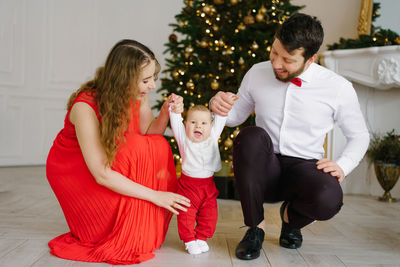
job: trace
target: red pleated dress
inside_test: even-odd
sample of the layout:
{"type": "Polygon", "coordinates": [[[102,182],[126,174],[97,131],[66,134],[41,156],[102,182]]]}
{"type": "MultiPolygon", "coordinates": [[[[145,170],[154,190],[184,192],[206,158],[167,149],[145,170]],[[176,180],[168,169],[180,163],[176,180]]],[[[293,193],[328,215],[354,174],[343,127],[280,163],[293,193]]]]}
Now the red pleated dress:
{"type": "MultiPolygon", "coordinates": [[[[118,194],[96,183],[85,162],[77,140],[74,126],[68,121],[70,109],[66,115],[64,127],[57,136],[47,158],[46,171],[48,181],[58,200],[65,216],[70,232],[59,236],[49,242],[50,253],[62,258],[79,261],[94,262],[106,262],[112,264],[134,264],[153,258],[153,253],[164,241],[172,214],[165,209],[143,200],[118,194]]],[[[135,105],[131,105],[133,115],[125,134],[126,142],[118,148],[112,168],[135,182],[155,190],[176,192],[177,186],[177,180],[171,148],[165,138],[159,135],[141,135],[139,128],[139,113],[140,101],[136,101],[135,105]]],[[[100,120],[93,91],[81,93],[74,102],[84,102],[91,106],[100,120]]]]}

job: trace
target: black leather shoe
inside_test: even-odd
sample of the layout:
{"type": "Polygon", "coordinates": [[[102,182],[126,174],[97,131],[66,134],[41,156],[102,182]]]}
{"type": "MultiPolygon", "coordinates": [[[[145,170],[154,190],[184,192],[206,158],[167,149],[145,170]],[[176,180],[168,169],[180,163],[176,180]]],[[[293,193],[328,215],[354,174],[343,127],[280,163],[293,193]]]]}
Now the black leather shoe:
{"type": "Polygon", "coordinates": [[[291,227],[288,223],[285,223],[283,219],[284,217],[284,211],[286,207],[289,203],[285,201],[281,206],[280,210],[280,214],[282,222],[281,234],[279,240],[279,242],[280,246],[291,249],[296,249],[301,247],[303,239],[302,237],[301,230],[296,228],[291,227]]]}
{"type": "Polygon", "coordinates": [[[243,238],[236,248],[236,254],[237,258],[244,260],[250,260],[258,258],[260,255],[260,249],[262,248],[262,244],[264,240],[265,234],[263,230],[263,229],[257,227],[253,227],[248,230],[243,238]]]}

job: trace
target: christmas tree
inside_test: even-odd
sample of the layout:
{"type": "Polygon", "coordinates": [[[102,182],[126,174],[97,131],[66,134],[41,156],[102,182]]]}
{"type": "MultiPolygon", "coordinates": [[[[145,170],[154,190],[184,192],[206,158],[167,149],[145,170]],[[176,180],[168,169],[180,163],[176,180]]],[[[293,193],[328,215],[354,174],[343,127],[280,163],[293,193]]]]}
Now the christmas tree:
{"type": "MultiPolygon", "coordinates": [[[[170,57],[167,61],[167,69],[162,72],[166,74],[162,80],[161,88],[157,91],[163,93],[163,99],[157,103],[156,108],[160,109],[167,96],[174,93],[183,97],[185,108],[198,104],[208,105],[211,98],[219,90],[237,93],[243,76],[253,64],[269,59],[269,54],[276,29],[291,15],[303,7],[291,5],[289,0],[186,0],[181,13],[175,16],[177,22],[169,25],[173,27],[173,32],[169,37],[169,42],[165,44],[167,48],[165,53],[169,53],[170,57]]],[[[231,163],[233,140],[239,132],[240,128],[225,128],[220,138],[220,145],[221,157],[224,162],[231,163]]],[[[179,152],[173,137],[167,137],[172,147],[175,159],[179,160],[179,152]]],[[[241,127],[254,124],[254,115],[252,115],[241,127]]]]}

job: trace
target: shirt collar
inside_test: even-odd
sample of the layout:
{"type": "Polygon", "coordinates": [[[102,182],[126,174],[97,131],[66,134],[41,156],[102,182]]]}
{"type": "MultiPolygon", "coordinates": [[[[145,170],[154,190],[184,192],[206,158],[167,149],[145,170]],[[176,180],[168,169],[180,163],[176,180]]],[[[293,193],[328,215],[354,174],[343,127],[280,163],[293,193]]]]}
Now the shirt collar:
{"type": "Polygon", "coordinates": [[[301,79],[304,82],[310,82],[312,79],[313,74],[315,70],[315,63],[311,63],[309,67],[302,73],[298,76],[297,77],[301,79]]]}

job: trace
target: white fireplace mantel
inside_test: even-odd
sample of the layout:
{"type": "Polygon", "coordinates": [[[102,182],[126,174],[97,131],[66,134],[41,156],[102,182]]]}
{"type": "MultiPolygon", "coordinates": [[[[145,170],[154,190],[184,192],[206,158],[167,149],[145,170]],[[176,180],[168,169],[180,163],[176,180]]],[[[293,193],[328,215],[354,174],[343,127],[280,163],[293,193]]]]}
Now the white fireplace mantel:
{"type": "Polygon", "coordinates": [[[322,59],[325,66],[330,69],[343,76],[349,80],[376,89],[381,89],[400,88],[400,46],[382,46],[380,47],[375,47],[355,49],[349,49],[326,51],[322,53],[322,59]]]}

